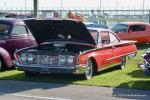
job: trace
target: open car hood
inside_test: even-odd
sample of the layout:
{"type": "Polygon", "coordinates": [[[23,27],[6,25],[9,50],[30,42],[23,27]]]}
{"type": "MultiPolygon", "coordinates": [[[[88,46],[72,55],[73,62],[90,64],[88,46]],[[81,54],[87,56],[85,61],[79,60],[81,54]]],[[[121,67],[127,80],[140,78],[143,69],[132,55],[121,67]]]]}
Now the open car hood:
{"type": "Polygon", "coordinates": [[[46,20],[48,19],[42,20],[32,19],[28,19],[23,21],[25,22],[27,26],[30,30],[35,38],[38,44],[48,41],[57,40],[68,40],[66,41],[73,40],[79,41],[81,42],[90,44],[94,45],[96,44],[93,38],[90,33],[86,27],[82,22],[70,20],[46,20]]]}

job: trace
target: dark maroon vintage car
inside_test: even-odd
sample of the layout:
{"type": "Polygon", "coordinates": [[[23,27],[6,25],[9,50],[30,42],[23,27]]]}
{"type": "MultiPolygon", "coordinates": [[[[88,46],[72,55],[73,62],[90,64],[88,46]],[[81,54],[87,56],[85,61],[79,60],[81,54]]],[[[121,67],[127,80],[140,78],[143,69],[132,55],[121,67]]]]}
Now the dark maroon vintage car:
{"type": "Polygon", "coordinates": [[[12,62],[14,59],[14,57],[13,56],[16,49],[19,49],[30,46],[35,46],[36,44],[36,42],[34,38],[29,30],[22,20],[11,18],[2,18],[4,19],[0,19],[0,70],[3,70],[9,67],[12,67],[12,62]]]}

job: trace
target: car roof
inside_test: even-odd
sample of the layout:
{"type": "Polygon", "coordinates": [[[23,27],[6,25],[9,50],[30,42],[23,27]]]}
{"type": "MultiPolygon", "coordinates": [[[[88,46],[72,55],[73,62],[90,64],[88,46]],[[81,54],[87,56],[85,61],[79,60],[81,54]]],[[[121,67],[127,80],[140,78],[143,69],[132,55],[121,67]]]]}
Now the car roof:
{"type": "Polygon", "coordinates": [[[57,18],[39,18],[33,17],[35,18],[26,18],[22,20],[67,20],[79,22],[83,22],[81,21],[76,19],[64,18],[65,19],[57,18]]]}
{"type": "Polygon", "coordinates": [[[141,24],[148,25],[148,23],[140,22],[121,22],[118,24],[123,24],[132,25],[136,25],[141,24]]]}
{"type": "Polygon", "coordinates": [[[1,21],[13,24],[24,24],[24,23],[21,19],[11,18],[0,18],[0,22],[1,21]]]}
{"type": "Polygon", "coordinates": [[[108,31],[113,32],[109,29],[101,28],[99,28],[87,27],[87,29],[91,30],[95,30],[99,32],[104,31],[108,31]]]}
{"type": "Polygon", "coordinates": [[[84,24],[88,27],[103,28],[109,29],[108,28],[108,26],[104,24],[100,24],[91,22],[84,22],[84,24]]]}

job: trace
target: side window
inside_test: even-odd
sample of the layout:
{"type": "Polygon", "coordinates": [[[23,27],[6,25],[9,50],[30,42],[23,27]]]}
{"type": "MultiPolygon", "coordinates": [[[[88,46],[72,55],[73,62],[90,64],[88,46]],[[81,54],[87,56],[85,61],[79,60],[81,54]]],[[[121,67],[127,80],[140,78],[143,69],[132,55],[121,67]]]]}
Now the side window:
{"type": "Polygon", "coordinates": [[[14,27],[12,31],[13,34],[22,35],[28,34],[27,28],[23,25],[18,25],[14,27]]]}
{"type": "Polygon", "coordinates": [[[110,41],[111,43],[115,43],[119,42],[118,38],[112,33],[110,31],[109,35],[110,37],[110,41]]]}
{"type": "Polygon", "coordinates": [[[129,29],[130,32],[136,32],[141,31],[145,31],[145,25],[132,25],[129,29]]]}
{"type": "Polygon", "coordinates": [[[104,44],[109,44],[110,43],[109,32],[105,31],[107,32],[101,32],[101,43],[104,44]]]}
{"type": "Polygon", "coordinates": [[[0,34],[8,34],[9,30],[10,32],[11,26],[8,24],[4,24],[0,23],[0,34]]]}

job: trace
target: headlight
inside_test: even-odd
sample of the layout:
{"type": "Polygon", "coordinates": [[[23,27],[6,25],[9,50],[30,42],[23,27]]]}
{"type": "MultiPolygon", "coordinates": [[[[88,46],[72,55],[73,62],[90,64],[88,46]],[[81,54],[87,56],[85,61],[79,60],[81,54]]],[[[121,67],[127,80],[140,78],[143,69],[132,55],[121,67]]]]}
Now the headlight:
{"type": "Polygon", "coordinates": [[[67,64],[73,64],[74,62],[74,56],[68,56],[67,59],[67,64]]]}
{"type": "Polygon", "coordinates": [[[27,54],[20,54],[20,60],[22,63],[26,63],[27,58],[26,55],[27,54]]]}
{"type": "Polygon", "coordinates": [[[60,65],[64,65],[66,62],[66,56],[62,55],[59,56],[59,61],[60,65]]]}
{"type": "Polygon", "coordinates": [[[34,55],[32,54],[28,54],[27,57],[27,62],[32,63],[33,63],[34,59],[34,55]]]}

